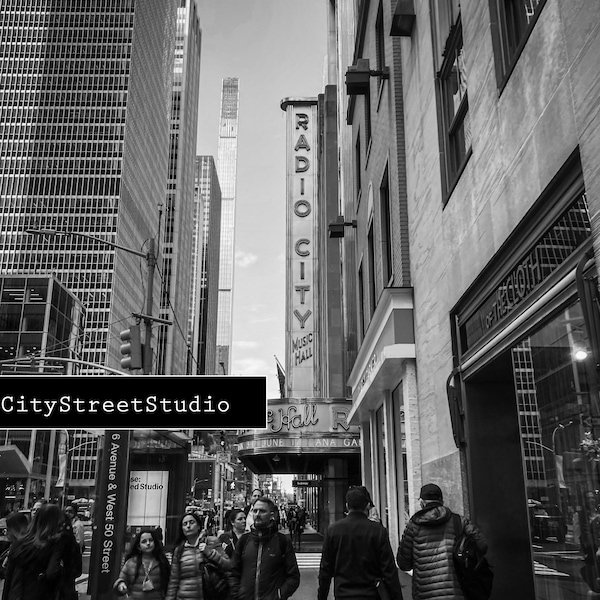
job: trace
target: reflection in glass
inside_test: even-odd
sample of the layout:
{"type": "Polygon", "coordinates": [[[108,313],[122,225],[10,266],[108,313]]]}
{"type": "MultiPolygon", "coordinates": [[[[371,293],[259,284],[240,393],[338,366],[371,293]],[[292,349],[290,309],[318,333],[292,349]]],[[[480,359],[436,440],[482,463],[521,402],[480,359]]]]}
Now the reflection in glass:
{"type": "Polygon", "coordinates": [[[600,488],[600,413],[594,368],[580,305],[577,301],[512,349],[512,362],[518,407],[529,520],[537,598],[552,599],[585,598],[591,590],[600,590],[600,564],[596,553],[600,547],[600,513],[598,509],[600,488]]]}

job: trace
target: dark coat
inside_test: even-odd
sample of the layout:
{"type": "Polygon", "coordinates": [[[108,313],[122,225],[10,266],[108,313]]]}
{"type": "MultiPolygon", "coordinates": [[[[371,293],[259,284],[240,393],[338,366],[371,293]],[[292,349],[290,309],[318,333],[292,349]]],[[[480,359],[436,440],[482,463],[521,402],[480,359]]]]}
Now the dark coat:
{"type": "Polygon", "coordinates": [[[276,526],[271,526],[267,530],[255,529],[241,537],[236,546],[232,559],[233,566],[230,580],[233,598],[237,600],[286,600],[296,591],[300,583],[300,574],[294,550],[287,537],[277,531],[276,526]]]}
{"type": "Polygon", "coordinates": [[[180,545],[174,550],[170,578],[166,596],[166,600],[203,600],[202,573],[201,563],[208,560],[220,566],[223,571],[231,570],[231,561],[225,554],[217,537],[209,536],[206,540],[207,545],[203,553],[196,546],[180,545]]]}
{"type": "Polygon", "coordinates": [[[82,574],[82,559],[80,547],[70,529],[62,531],[59,539],[62,569],[57,584],[59,593],[56,600],[77,600],[78,596],[76,589],[75,580],[82,574]]]}
{"type": "MultiPolygon", "coordinates": [[[[454,569],[453,549],[456,536],[452,519],[452,510],[437,503],[414,514],[407,525],[399,546],[397,558],[399,567],[406,571],[413,569],[413,600],[462,600],[464,597],[454,569]]],[[[466,534],[472,534],[480,550],[485,553],[487,549],[487,544],[483,535],[469,520],[462,517],[463,528],[466,534]]]]}
{"type": "Polygon", "coordinates": [[[61,563],[62,545],[58,539],[48,542],[45,547],[37,548],[28,540],[19,540],[13,544],[9,553],[2,600],[55,600],[56,590],[62,570],[61,563]]]}
{"type": "Polygon", "coordinates": [[[327,600],[332,577],[334,581],[334,595],[336,599],[351,598],[377,599],[378,595],[375,583],[379,579],[383,579],[393,600],[402,600],[402,593],[397,570],[387,531],[381,524],[371,521],[364,512],[351,511],[347,516],[330,525],[325,535],[319,572],[318,600],[327,600]]]}

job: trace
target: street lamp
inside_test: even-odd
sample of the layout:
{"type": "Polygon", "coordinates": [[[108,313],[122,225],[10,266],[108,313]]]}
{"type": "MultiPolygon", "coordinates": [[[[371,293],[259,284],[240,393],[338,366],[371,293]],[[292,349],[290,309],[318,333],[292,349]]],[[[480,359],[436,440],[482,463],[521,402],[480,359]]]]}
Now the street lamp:
{"type": "Polygon", "coordinates": [[[152,349],[151,345],[152,329],[152,323],[155,322],[171,325],[171,322],[163,319],[152,317],[153,302],[154,271],[156,266],[155,243],[154,237],[148,240],[148,249],[145,253],[131,248],[84,233],[71,231],[48,229],[39,229],[29,228],[24,231],[30,235],[67,236],[73,236],[86,238],[107,246],[121,250],[140,257],[145,258],[148,269],[147,277],[145,314],[131,313],[135,316],[143,320],[145,324],[145,331],[146,335],[144,348],[143,365],[143,369],[144,375],[150,375],[152,367],[152,349]]]}

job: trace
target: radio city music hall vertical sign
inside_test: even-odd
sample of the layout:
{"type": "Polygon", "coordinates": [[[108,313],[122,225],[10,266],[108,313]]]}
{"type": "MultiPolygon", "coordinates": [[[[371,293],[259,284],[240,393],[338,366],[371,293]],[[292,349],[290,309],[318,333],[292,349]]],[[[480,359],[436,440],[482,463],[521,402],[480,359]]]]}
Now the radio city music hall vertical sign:
{"type": "Polygon", "coordinates": [[[318,127],[316,98],[287,98],[281,101],[281,108],[286,112],[287,176],[287,199],[286,262],[287,270],[286,293],[286,375],[287,395],[295,397],[315,397],[321,395],[317,366],[319,333],[318,328],[318,290],[317,275],[318,271],[317,200],[318,191],[317,176],[317,143],[318,127]]]}

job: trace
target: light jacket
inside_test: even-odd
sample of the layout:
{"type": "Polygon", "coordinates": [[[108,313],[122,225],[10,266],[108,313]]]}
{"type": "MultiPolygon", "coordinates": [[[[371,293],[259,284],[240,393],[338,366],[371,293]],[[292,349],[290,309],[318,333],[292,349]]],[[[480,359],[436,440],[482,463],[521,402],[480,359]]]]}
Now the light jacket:
{"type": "MultiPolygon", "coordinates": [[[[400,569],[407,571],[413,569],[412,588],[413,600],[463,600],[464,596],[455,572],[453,558],[453,550],[456,534],[452,520],[452,511],[439,503],[435,503],[414,514],[407,525],[398,550],[397,559],[400,569]]],[[[472,534],[478,546],[484,554],[487,550],[487,544],[483,535],[468,519],[462,517],[463,528],[466,534],[472,534]]]]}
{"type": "Polygon", "coordinates": [[[198,545],[191,546],[186,543],[177,547],[174,551],[170,578],[165,600],[203,600],[204,596],[202,584],[202,562],[209,560],[220,567],[225,572],[231,569],[231,561],[224,553],[220,542],[217,537],[210,536],[204,540],[207,545],[203,552],[199,550],[198,545]]]}
{"type": "Polygon", "coordinates": [[[162,600],[164,597],[160,565],[159,561],[155,559],[148,573],[148,578],[152,583],[154,589],[147,591],[143,591],[143,585],[146,575],[143,565],[138,563],[137,557],[132,557],[126,561],[121,570],[119,577],[114,584],[113,588],[116,594],[121,595],[128,594],[134,600],[162,600]],[[127,587],[127,592],[122,593],[118,591],[118,586],[123,581],[127,587]]]}

